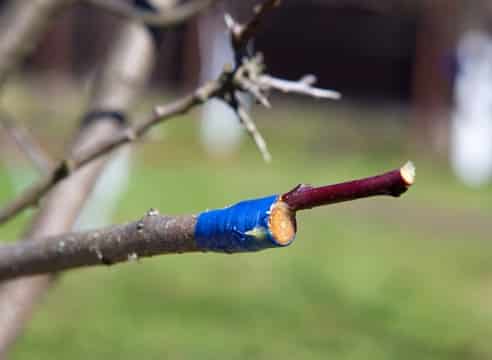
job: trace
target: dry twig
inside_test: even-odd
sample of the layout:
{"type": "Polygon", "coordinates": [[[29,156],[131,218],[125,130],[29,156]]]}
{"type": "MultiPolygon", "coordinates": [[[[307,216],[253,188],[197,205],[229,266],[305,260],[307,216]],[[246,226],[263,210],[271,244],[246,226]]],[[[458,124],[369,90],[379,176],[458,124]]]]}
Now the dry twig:
{"type": "Polygon", "coordinates": [[[317,88],[312,86],[316,83],[316,77],[313,75],[307,75],[303,77],[298,81],[291,81],[277,78],[267,75],[261,75],[258,80],[259,86],[263,91],[267,91],[273,89],[286,93],[291,93],[308,96],[316,98],[337,100],[341,98],[341,94],[339,92],[331,90],[317,88]]]}
{"type": "MultiPolygon", "coordinates": [[[[0,210],[0,224],[8,220],[26,208],[34,205],[55,185],[72,174],[78,169],[105,154],[124,144],[135,140],[147,132],[150,128],[163,121],[185,113],[194,107],[210,99],[215,98],[219,99],[230,105],[236,112],[239,119],[256,144],[266,161],[270,160],[270,155],[267,149],[266,143],[252,120],[237,100],[239,92],[250,93],[263,104],[268,105],[267,94],[269,90],[285,90],[287,86],[305,94],[315,96],[326,95],[326,90],[312,88],[304,77],[297,86],[292,82],[283,81],[282,86],[278,85],[278,80],[263,74],[265,69],[261,53],[251,57],[246,56],[241,58],[241,63],[232,68],[225,66],[223,72],[217,79],[202,86],[192,93],[168,105],[155,107],[154,112],[143,120],[113,136],[85,150],[65,159],[47,176],[35,183],[17,198],[0,210]]],[[[257,28],[258,22],[253,20],[246,25],[231,25],[233,29],[238,28],[233,38],[240,44],[246,44],[257,28]]],[[[265,12],[279,2],[269,0],[265,2],[271,6],[262,6],[255,14],[254,19],[264,17],[265,12]]],[[[236,54],[240,53],[241,49],[236,46],[236,54]]]]}

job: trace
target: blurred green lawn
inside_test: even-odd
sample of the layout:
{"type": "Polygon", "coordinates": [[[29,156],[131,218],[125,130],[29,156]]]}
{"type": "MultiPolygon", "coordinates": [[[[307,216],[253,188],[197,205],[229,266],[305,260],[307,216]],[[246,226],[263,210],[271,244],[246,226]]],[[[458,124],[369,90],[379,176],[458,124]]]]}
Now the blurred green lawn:
{"type": "MultiPolygon", "coordinates": [[[[492,357],[492,246],[491,239],[492,189],[467,190],[454,180],[444,165],[421,154],[413,156],[399,145],[405,138],[405,124],[362,122],[340,124],[338,113],[311,112],[301,106],[295,109],[273,110],[271,119],[259,114],[274,157],[272,165],[265,165],[252,145],[246,140],[239,154],[224,160],[209,160],[198,145],[195,116],[170,122],[159,130],[164,141],[150,141],[138,147],[128,193],[124,195],[115,218],[115,223],[139,218],[150,206],[171,214],[195,212],[208,208],[221,207],[239,200],[288,190],[299,182],[321,184],[370,175],[400,166],[410,157],[417,163],[417,183],[403,198],[372,199],[308,211],[299,215],[299,231],[296,242],[288,248],[243,255],[202,254],[165,256],[117,266],[86,269],[65,274],[47,297],[14,350],[12,359],[163,359],[406,359],[484,359],[492,357]]],[[[27,219],[27,215],[0,229],[1,239],[14,239],[27,219]]],[[[0,203],[12,195],[4,168],[0,173],[0,203]]]]}

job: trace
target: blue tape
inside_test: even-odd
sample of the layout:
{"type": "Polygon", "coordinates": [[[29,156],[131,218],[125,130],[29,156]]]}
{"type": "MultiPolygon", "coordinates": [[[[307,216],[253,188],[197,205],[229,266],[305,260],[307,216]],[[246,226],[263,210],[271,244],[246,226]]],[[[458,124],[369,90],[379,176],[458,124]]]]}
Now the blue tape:
{"type": "Polygon", "coordinates": [[[275,240],[268,226],[271,206],[277,201],[278,195],[263,198],[244,201],[223,209],[213,210],[204,212],[199,215],[195,231],[195,240],[198,247],[204,251],[227,252],[227,253],[257,251],[269,248],[283,246],[275,240]]]}

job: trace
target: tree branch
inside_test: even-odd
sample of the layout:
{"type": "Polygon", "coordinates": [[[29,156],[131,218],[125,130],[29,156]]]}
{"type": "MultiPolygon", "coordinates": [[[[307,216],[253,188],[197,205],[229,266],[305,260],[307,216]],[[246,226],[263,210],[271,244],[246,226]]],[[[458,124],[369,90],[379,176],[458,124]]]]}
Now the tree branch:
{"type": "Polygon", "coordinates": [[[202,251],[235,252],[253,251],[288,245],[293,241],[296,230],[295,212],[314,207],[362,198],[381,195],[400,196],[414,183],[414,168],[410,162],[401,168],[376,176],[344,183],[315,188],[307,186],[298,186],[293,190],[273,199],[263,211],[268,217],[267,228],[262,228],[255,223],[241,230],[244,219],[259,218],[258,205],[268,199],[250,200],[222,210],[208,211],[201,214],[175,217],[160,216],[156,210],[151,209],[142,219],[130,223],[87,232],[66,234],[35,240],[30,240],[0,247],[0,280],[21,276],[62,271],[84,266],[101,265],[110,265],[156,255],[184,253],[202,251]],[[233,244],[237,237],[252,237],[259,241],[264,241],[265,232],[271,233],[275,242],[266,246],[258,245],[238,248],[238,244],[233,244]],[[220,223],[221,215],[207,218],[203,220],[202,216],[224,211],[229,213],[221,218],[226,218],[227,224],[220,223]],[[207,230],[209,238],[204,242],[199,233],[204,226],[208,229],[216,227],[213,231],[207,230]],[[221,240],[228,238],[227,242],[221,240]],[[216,245],[221,241],[221,246],[216,245]]]}
{"type": "Polygon", "coordinates": [[[130,4],[120,0],[84,0],[88,3],[94,5],[114,14],[123,17],[135,20],[149,25],[163,27],[176,25],[184,22],[216,3],[219,0],[193,0],[169,9],[164,9],[158,12],[152,12],[141,10],[130,4]]]}
{"type": "Polygon", "coordinates": [[[271,89],[286,93],[291,93],[308,96],[316,98],[338,100],[342,97],[339,92],[331,90],[317,88],[312,86],[316,83],[316,77],[312,75],[307,75],[296,81],[291,81],[277,78],[267,75],[263,75],[259,77],[258,82],[263,91],[267,91],[271,89]]]}
{"type": "Polygon", "coordinates": [[[25,127],[15,123],[11,116],[6,111],[0,111],[0,125],[2,126],[17,145],[23,152],[41,174],[47,174],[54,166],[54,164],[49,156],[44,151],[41,146],[25,127]]]}
{"type": "MultiPolygon", "coordinates": [[[[114,43],[106,62],[92,89],[92,97],[88,106],[88,114],[107,108],[125,114],[149,76],[155,54],[153,41],[149,33],[141,25],[125,23],[118,27],[117,32],[120,36],[114,43]]],[[[40,238],[70,231],[99,175],[104,169],[108,157],[103,157],[92,163],[52,189],[43,202],[26,236],[33,241],[40,238]]],[[[36,304],[53,282],[54,276],[39,276],[3,283],[0,287],[0,358],[5,358],[7,350],[21,332],[31,316],[36,304]]],[[[70,148],[70,153],[77,154],[118,133],[121,127],[113,117],[108,115],[99,117],[83,127],[70,148]]]]}
{"type": "MultiPolygon", "coordinates": [[[[197,104],[202,102],[198,94],[192,94],[166,106],[162,106],[156,107],[153,115],[148,119],[118,132],[113,136],[102,139],[97,143],[77,153],[63,161],[47,176],[41,179],[28,188],[17,198],[9,204],[0,210],[0,223],[3,223],[19,213],[24,209],[37,204],[40,199],[51,189],[62,180],[68,177],[81,167],[106,154],[118,147],[133,140],[142,135],[151,127],[159,122],[187,111],[197,104]]],[[[206,90],[206,96],[209,96],[208,90],[215,91],[210,87],[205,87],[201,90],[206,90]]]]}
{"type": "Polygon", "coordinates": [[[33,241],[29,240],[10,245],[4,245],[0,247],[0,280],[5,280],[13,277],[60,271],[76,267],[96,265],[109,265],[121,262],[134,260],[141,257],[147,257],[160,254],[191,252],[198,251],[194,238],[194,232],[196,221],[195,216],[171,217],[156,215],[146,215],[143,219],[127,224],[115,226],[100,230],[60,235],[33,241]]]}
{"type": "Polygon", "coordinates": [[[288,205],[291,210],[296,211],[308,209],[315,207],[364,198],[381,195],[386,195],[398,197],[405,192],[414,183],[415,173],[415,167],[410,161],[401,168],[380,175],[362,179],[338,184],[315,188],[308,185],[299,185],[292,190],[282,195],[281,199],[288,205]]]}
{"type": "Polygon", "coordinates": [[[261,154],[265,162],[270,162],[272,157],[269,151],[265,140],[261,134],[258,130],[255,123],[250,116],[246,110],[245,105],[241,104],[239,98],[234,108],[234,109],[241,123],[245,128],[253,140],[261,154]]]}
{"type": "Polygon", "coordinates": [[[281,4],[281,0],[266,0],[254,7],[254,14],[250,20],[244,25],[238,23],[227,13],[225,17],[226,24],[231,33],[232,42],[233,48],[236,53],[246,46],[249,41],[254,37],[260,25],[264,20],[268,14],[270,12],[281,4]]]}
{"type": "MultiPolygon", "coordinates": [[[[10,203],[0,209],[0,225],[19,213],[24,209],[34,205],[55,185],[81,167],[122,145],[135,140],[147,132],[150,128],[163,121],[185,113],[194,107],[212,98],[216,98],[225,102],[235,110],[240,120],[256,144],[266,161],[270,160],[270,155],[267,149],[266,143],[252,120],[237,100],[237,93],[242,92],[250,93],[256,98],[263,98],[262,103],[269,105],[266,92],[279,89],[274,82],[265,80],[263,58],[260,53],[252,57],[243,57],[240,65],[232,69],[227,65],[218,78],[200,87],[192,93],[168,105],[155,107],[154,112],[141,121],[123,130],[114,136],[104,140],[86,150],[64,160],[47,176],[41,179],[26,190],[10,203]]],[[[245,39],[253,32],[241,27],[240,39],[245,39]]],[[[299,86],[303,89],[310,86],[303,77],[299,86]]],[[[325,90],[317,89],[311,91],[313,95],[325,90]]],[[[257,26],[255,22],[251,22],[246,26],[257,26]]],[[[293,82],[287,82],[294,88],[293,82]]],[[[267,79],[274,79],[268,76],[267,79]]]]}

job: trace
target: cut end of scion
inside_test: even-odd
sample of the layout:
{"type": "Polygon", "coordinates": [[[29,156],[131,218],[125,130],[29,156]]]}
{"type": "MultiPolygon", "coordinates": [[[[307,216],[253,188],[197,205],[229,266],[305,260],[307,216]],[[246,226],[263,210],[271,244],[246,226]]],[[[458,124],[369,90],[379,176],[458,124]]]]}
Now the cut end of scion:
{"type": "Polygon", "coordinates": [[[296,232],[296,223],[295,212],[291,210],[287,204],[280,200],[273,204],[270,210],[269,223],[270,232],[271,232],[276,242],[281,246],[287,246],[294,240],[296,232]]]}
{"type": "Polygon", "coordinates": [[[414,184],[416,173],[416,168],[412,161],[408,161],[400,170],[400,174],[402,178],[405,182],[407,186],[410,186],[414,184]]]}

